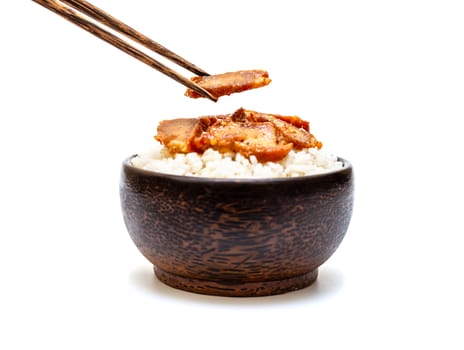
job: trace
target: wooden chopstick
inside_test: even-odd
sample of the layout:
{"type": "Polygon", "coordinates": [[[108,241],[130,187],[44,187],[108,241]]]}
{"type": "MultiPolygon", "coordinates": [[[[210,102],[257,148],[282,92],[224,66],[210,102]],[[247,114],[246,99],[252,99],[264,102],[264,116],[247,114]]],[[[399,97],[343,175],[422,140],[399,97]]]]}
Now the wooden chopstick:
{"type": "Polygon", "coordinates": [[[66,4],[113,29],[118,32],[125,35],[133,40],[179,65],[199,76],[207,76],[209,74],[192,63],[179,56],[146,36],[118,20],[99,8],[91,4],[84,0],[60,0],[61,2],[66,4]]]}
{"type": "Polygon", "coordinates": [[[198,75],[207,75],[209,74],[152,40],[87,2],[82,0],[62,0],[62,2],[69,6],[62,5],[59,1],[53,0],[32,0],[55,13],[61,16],[83,29],[112,45],[126,53],[166,75],[178,82],[215,102],[218,98],[203,88],[178,73],[172,69],[159,62],[115,35],[93,23],[75,11],[68,7],[71,6],[77,10],[81,11],[87,16],[128,37],[198,75]]]}

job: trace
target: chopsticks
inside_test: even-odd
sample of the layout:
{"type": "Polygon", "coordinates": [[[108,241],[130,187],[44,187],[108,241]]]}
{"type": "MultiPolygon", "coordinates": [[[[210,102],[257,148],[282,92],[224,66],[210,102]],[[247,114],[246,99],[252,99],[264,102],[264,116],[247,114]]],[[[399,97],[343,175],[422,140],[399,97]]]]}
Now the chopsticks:
{"type": "Polygon", "coordinates": [[[55,13],[63,17],[69,21],[144,63],[166,75],[178,82],[215,102],[218,98],[206,90],[165,65],[156,60],[105,29],[101,28],[71,8],[81,12],[88,17],[127,37],[153,51],[199,76],[207,76],[209,74],[188,61],[132,28],[118,20],[102,10],[84,0],[32,0],[55,13]]]}

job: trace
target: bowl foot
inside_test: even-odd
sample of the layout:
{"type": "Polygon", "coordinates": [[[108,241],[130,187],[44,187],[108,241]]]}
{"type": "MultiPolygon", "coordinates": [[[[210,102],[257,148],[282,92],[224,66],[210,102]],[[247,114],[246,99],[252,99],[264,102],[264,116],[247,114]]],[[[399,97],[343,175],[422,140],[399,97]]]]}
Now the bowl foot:
{"type": "Polygon", "coordinates": [[[189,278],[173,274],[165,271],[154,266],[154,271],[157,278],[165,284],[177,289],[195,293],[219,296],[240,297],[251,297],[275,295],[297,290],[307,287],[316,281],[318,274],[318,269],[309,272],[301,275],[281,280],[244,282],[236,281],[213,281],[189,278]]]}

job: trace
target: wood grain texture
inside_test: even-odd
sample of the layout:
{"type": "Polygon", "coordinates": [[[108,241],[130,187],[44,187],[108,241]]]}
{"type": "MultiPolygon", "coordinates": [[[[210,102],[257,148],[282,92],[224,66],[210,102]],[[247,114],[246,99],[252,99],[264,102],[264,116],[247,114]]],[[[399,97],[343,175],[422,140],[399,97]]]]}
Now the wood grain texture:
{"type": "Polygon", "coordinates": [[[155,52],[188,70],[199,76],[208,76],[209,74],[197,66],[176,54],[160,44],[117,19],[101,9],[90,3],[84,0],[59,0],[63,3],[68,5],[114,30],[128,37],[138,43],[155,52]]]}
{"type": "Polygon", "coordinates": [[[321,175],[282,179],[252,180],[218,180],[158,174],[134,168],[127,159],[123,164],[120,191],[123,216],[130,236],[140,251],[155,267],[157,277],[163,282],[176,288],[198,293],[231,296],[257,296],[277,294],[303,288],[315,281],[318,267],[334,253],[344,238],[352,215],[354,188],[352,165],[344,160],[345,167],[341,170],[321,175]]]}
{"type": "MultiPolygon", "coordinates": [[[[173,60],[176,55],[171,52],[160,45],[136,32],[128,26],[120,22],[117,26],[115,24],[117,20],[104,12],[98,13],[99,9],[87,3],[80,1],[67,1],[68,5],[72,5],[79,10],[85,11],[85,16],[58,1],[52,0],[32,0],[102,40],[160,72],[165,75],[180,83],[186,87],[211,100],[216,102],[218,98],[189,79],[178,73],[169,67],[161,63],[108,30],[97,25],[86,16],[90,16],[106,25],[109,25],[111,29],[121,32],[126,31],[124,34],[132,39],[137,38],[137,42],[141,43],[151,49],[155,49],[159,54],[167,54],[169,59],[173,60]]],[[[184,67],[190,64],[187,60],[180,59],[184,67]]],[[[200,70],[200,74],[208,74],[200,70]]],[[[194,71],[200,68],[195,66],[194,71]]],[[[179,57],[176,62],[179,63],[179,57]]]]}

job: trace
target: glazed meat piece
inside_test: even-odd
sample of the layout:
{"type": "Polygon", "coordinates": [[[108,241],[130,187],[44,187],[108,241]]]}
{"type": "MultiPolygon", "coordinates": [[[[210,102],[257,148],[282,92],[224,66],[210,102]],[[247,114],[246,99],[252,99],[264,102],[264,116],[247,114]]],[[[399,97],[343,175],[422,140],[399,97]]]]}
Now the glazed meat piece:
{"type": "Polygon", "coordinates": [[[243,107],[233,113],[232,118],[237,121],[250,121],[259,122],[266,121],[277,118],[290,124],[298,128],[302,128],[309,132],[309,122],[304,120],[297,116],[287,116],[275,114],[267,114],[249,110],[245,110],[243,107]]]}
{"type": "Polygon", "coordinates": [[[195,137],[198,137],[202,132],[206,130],[219,119],[225,118],[227,116],[220,115],[215,116],[208,116],[197,118],[180,118],[168,120],[164,120],[160,122],[157,128],[157,134],[153,137],[166,147],[170,153],[174,154],[179,153],[199,152],[202,151],[192,144],[195,137]]]}
{"type": "Polygon", "coordinates": [[[310,133],[306,130],[302,128],[299,128],[285,121],[275,117],[271,115],[266,115],[267,120],[271,121],[275,126],[279,132],[279,140],[285,140],[285,142],[293,143],[294,147],[298,149],[307,148],[311,146],[310,137],[310,133]]]}
{"type": "MultiPolygon", "coordinates": [[[[192,81],[205,89],[217,97],[231,94],[262,87],[268,85],[271,81],[267,72],[263,70],[241,70],[243,71],[231,72],[215,75],[201,77],[197,76],[191,78],[192,81]]],[[[204,97],[191,89],[187,89],[184,95],[193,98],[197,98],[204,97]]]]}
{"type": "Polygon", "coordinates": [[[278,131],[278,136],[277,141],[279,142],[292,143],[295,148],[299,149],[313,147],[321,149],[322,145],[309,131],[309,123],[296,116],[285,116],[274,114],[269,114],[261,113],[241,108],[232,115],[233,120],[239,121],[272,122],[278,131]]]}
{"type": "Polygon", "coordinates": [[[201,123],[199,119],[195,118],[177,118],[179,119],[164,120],[159,123],[157,130],[157,134],[154,138],[161,143],[172,153],[187,153],[195,151],[190,144],[191,139],[201,133],[201,123]]]}
{"type": "Polygon", "coordinates": [[[227,115],[207,116],[196,118],[183,118],[160,121],[155,139],[161,142],[172,154],[193,152],[202,153],[211,148],[223,153],[239,153],[248,158],[254,155],[259,162],[278,161],[284,158],[293,148],[298,149],[313,147],[321,149],[322,145],[309,131],[309,123],[295,116],[283,116],[252,111],[241,108],[232,114],[227,115]]]}
{"type": "Polygon", "coordinates": [[[278,143],[275,126],[271,123],[267,122],[258,123],[240,122],[233,121],[231,117],[220,118],[198,137],[194,138],[192,143],[198,151],[203,151],[209,148],[214,149],[222,153],[231,153],[229,152],[239,153],[246,157],[255,156],[259,162],[277,161],[285,157],[292,148],[292,144],[286,143],[278,143]]]}

